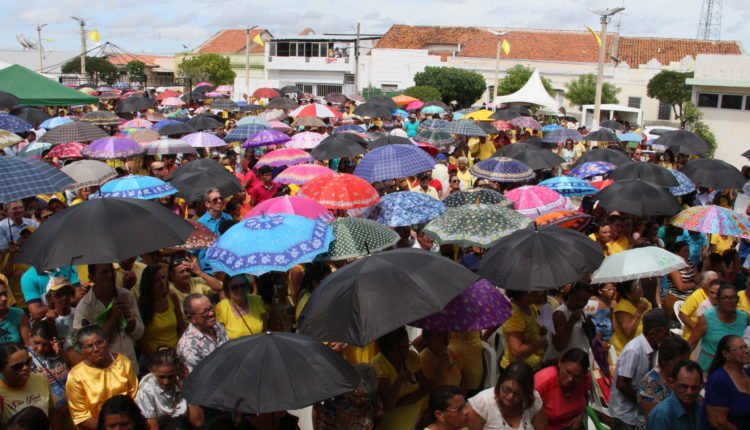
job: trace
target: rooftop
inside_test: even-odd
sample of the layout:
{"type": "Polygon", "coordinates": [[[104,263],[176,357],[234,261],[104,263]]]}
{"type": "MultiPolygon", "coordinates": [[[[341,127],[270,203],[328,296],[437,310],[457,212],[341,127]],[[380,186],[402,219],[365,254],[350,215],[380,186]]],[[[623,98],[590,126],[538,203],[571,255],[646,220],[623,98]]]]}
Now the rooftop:
{"type": "MultiPolygon", "coordinates": [[[[246,29],[226,29],[218,32],[196,49],[195,52],[200,53],[234,54],[239,53],[244,53],[246,45],[246,29]]],[[[262,33],[264,38],[271,35],[266,29],[257,28],[250,31],[250,53],[261,54],[265,52],[265,47],[253,42],[253,38],[262,33]]]]}

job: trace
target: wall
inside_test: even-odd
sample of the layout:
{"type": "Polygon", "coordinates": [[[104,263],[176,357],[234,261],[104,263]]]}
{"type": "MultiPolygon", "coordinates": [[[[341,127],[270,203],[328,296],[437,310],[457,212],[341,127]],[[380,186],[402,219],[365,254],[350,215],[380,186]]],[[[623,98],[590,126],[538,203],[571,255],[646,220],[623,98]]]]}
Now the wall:
{"type": "Polygon", "coordinates": [[[414,85],[413,77],[417,73],[423,71],[426,66],[444,66],[448,64],[441,62],[440,56],[429,55],[427,50],[372,49],[369,55],[360,56],[360,77],[359,82],[360,90],[368,87],[379,88],[383,85],[395,85],[402,90],[414,85]]]}
{"type": "MultiPolygon", "coordinates": [[[[703,114],[703,120],[710,128],[716,137],[717,147],[714,157],[730,163],[739,168],[750,163],[747,159],[740,155],[749,149],[746,136],[750,135],[750,110],[737,110],[699,107],[699,109],[703,114]]],[[[697,94],[701,92],[735,94],[750,95],[750,87],[742,88],[734,88],[699,86],[693,86],[693,102],[697,104],[697,94]]]]}

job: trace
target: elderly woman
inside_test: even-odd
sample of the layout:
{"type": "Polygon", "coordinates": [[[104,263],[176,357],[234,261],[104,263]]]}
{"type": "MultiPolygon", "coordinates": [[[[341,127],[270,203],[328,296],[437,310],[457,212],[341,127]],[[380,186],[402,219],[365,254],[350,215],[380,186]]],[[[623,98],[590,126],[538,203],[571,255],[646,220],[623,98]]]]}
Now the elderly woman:
{"type": "Polygon", "coordinates": [[[456,174],[457,178],[461,181],[462,188],[465,189],[471,188],[475,179],[476,179],[469,170],[469,162],[468,157],[462,156],[457,159],[457,167],[456,174]]]}
{"type": "MultiPolygon", "coordinates": [[[[38,373],[32,373],[32,361],[26,349],[14,343],[2,343],[0,347],[0,370],[2,377],[0,384],[0,395],[4,401],[0,421],[6,425],[11,417],[24,408],[32,406],[40,407],[48,416],[53,403],[49,385],[45,376],[38,373]]],[[[59,416],[53,414],[55,425],[59,422],[59,416]]]]}
{"type": "Polygon", "coordinates": [[[97,428],[97,421],[100,411],[107,400],[119,394],[125,394],[132,398],[136,397],[138,386],[138,382],[132,362],[124,355],[120,354],[115,355],[109,352],[107,338],[103,329],[96,325],[89,325],[81,328],[76,334],[75,342],[78,348],[83,354],[84,360],[71,369],[66,384],[66,393],[73,422],[79,428],[85,430],[93,430],[97,428]]]}
{"type": "Polygon", "coordinates": [[[160,347],[175,348],[185,326],[180,304],[175,294],[170,294],[167,278],[161,265],[147,266],[143,271],[141,279],[140,293],[138,304],[145,328],[144,333],[139,342],[141,353],[147,358],[151,357],[160,347]]]}
{"type": "Polygon", "coordinates": [[[669,380],[672,376],[672,372],[676,364],[682,361],[687,360],[690,352],[689,344],[683,339],[675,336],[669,336],[659,344],[658,357],[658,366],[650,370],[641,381],[637,391],[637,397],[643,414],[646,419],[653,408],[660,402],[670,395],[672,391],[669,380]]]}
{"type": "Polygon", "coordinates": [[[262,333],[267,326],[268,314],[263,299],[259,296],[249,294],[251,286],[247,276],[243,275],[237,275],[230,278],[225,284],[224,288],[226,297],[219,302],[216,307],[216,320],[223,324],[230,340],[249,335],[262,333]]]}
{"type": "Polygon", "coordinates": [[[463,390],[457,387],[448,385],[442,385],[435,389],[429,396],[427,409],[415,428],[421,430],[460,430],[466,428],[468,421],[468,404],[465,398],[463,390]]]}
{"type": "Polygon", "coordinates": [[[585,409],[588,402],[587,394],[592,385],[592,380],[589,370],[590,364],[587,351],[577,348],[573,348],[566,351],[559,360],[557,365],[545,368],[534,375],[534,388],[539,394],[543,402],[549,425],[549,430],[560,430],[574,428],[581,428],[585,413],[585,409]]]}
{"type": "Polygon", "coordinates": [[[546,430],[548,426],[547,418],[542,400],[539,393],[534,389],[534,374],[532,368],[527,364],[521,361],[516,361],[503,370],[494,387],[484,390],[469,400],[468,418],[468,430],[495,430],[518,429],[546,430]]]}
{"type": "Polygon", "coordinates": [[[539,314],[538,310],[532,305],[536,299],[537,293],[512,291],[506,292],[512,303],[512,311],[511,316],[502,327],[503,333],[504,353],[500,363],[500,368],[506,368],[514,361],[523,360],[534,369],[540,369],[543,355],[548,346],[548,342],[541,332],[541,327],[537,321],[539,314]]]}
{"type": "Polygon", "coordinates": [[[377,382],[377,376],[374,369],[370,365],[364,364],[355,364],[354,368],[360,376],[360,385],[354,390],[331,399],[326,400],[313,406],[313,418],[316,430],[334,430],[344,428],[349,428],[361,430],[373,430],[378,416],[381,412],[381,406],[376,396],[377,382]]]}
{"type": "Polygon", "coordinates": [[[701,428],[710,430],[727,429],[742,429],[747,428],[750,417],[750,370],[746,367],[750,362],[750,353],[747,345],[741,337],[731,335],[727,335],[720,340],[716,348],[716,354],[710,366],[705,392],[705,396],[701,421],[701,428]]]}
{"type": "Polygon", "coordinates": [[[626,344],[631,340],[641,334],[643,328],[642,323],[642,315],[651,308],[651,304],[643,298],[643,290],[637,282],[629,281],[618,283],[616,288],[620,296],[620,300],[615,308],[613,312],[614,316],[613,320],[614,334],[611,339],[611,344],[615,349],[618,356],[626,344]]]}

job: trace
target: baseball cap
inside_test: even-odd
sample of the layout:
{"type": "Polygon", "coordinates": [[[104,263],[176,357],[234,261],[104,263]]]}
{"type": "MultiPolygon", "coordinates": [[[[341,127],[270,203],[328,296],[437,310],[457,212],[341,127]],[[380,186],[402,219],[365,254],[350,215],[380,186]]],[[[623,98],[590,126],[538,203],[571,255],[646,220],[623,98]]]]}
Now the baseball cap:
{"type": "Polygon", "coordinates": [[[72,288],[72,284],[67,277],[51,277],[49,284],[49,291],[57,291],[62,289],[67,286],[72,288]]]}

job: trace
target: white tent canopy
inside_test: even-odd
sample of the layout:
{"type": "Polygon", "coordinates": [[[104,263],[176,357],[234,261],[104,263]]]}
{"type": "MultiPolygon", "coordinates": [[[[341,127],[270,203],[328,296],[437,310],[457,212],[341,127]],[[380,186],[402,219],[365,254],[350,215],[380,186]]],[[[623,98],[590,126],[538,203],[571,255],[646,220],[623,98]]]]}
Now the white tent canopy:
{"type": "Polygon", "coordinates": [[[516,103],[521,103],[538,105],[555,111],[560,107],[559,103],[551,97],[544,87],[539,72],[535,69],[532,75],[523,87],[514,93],[509,95],[495,97],[493,102],[496,107],[503,103],[507,104],[516,103]]]}

